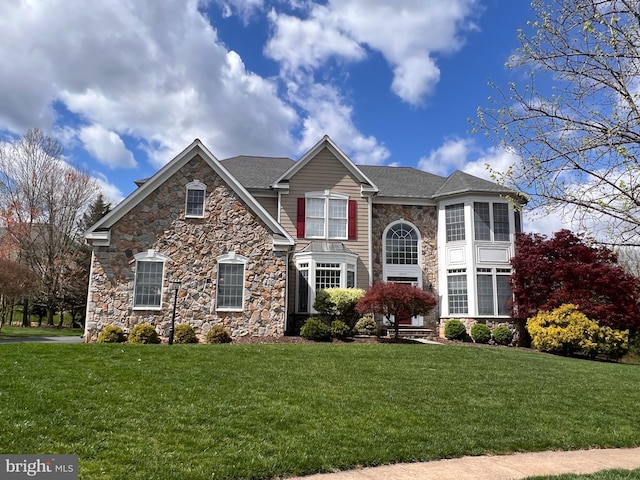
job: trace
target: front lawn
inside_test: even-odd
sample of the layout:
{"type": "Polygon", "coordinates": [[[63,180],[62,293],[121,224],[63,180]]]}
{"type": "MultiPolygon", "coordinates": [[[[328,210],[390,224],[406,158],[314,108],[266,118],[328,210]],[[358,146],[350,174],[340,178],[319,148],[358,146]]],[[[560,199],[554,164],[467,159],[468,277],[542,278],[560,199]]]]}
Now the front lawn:
{"type": "Polygon", "coordinates": [[[389,463],[508,452],[597,447],[626,447],[640,445],[640,418],[638,414],[639,366],[581,361],[520,350],[402,344],[323,344],[227,345],[9,344],[0,345],[1,362],[0,393],[4,413],[0,418],[0,453],[74,453],[80,456],[80,479],[174,479],[267,478],[389,463]]]}

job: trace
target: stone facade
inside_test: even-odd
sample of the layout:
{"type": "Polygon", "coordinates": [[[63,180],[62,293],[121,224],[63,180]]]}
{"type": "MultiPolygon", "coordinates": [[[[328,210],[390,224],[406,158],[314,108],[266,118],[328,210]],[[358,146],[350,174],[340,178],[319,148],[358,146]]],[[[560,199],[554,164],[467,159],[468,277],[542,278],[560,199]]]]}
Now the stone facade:
{"type": "MultiPolygon", "coordinates": [[[[383,237],[385,230],[391,223],[402,220],[407,221],[418,229],[421,239],[421,254],[422,286],[438,298],[437,230],[437,207],[433,206],[400,205],[392,204],[374,204],[372,211],[372,228],[373,268],[373,282],[383,281],[384,245],[383,237]]],[[[429,315],[424,318],[424,326],[436,332],[439,319],[438,305],[436,306],[429,315]]]]}
{"type": "Polygon", "coordinates": [[[120,325],[126,333],[137,323],[153,324],[163,339],[167,338],[172,315],[174,292],[170,290],[170,280],[181,280],[176,307],[176,324],[187,323],[193,326],[202,340],[212,325],[223,324],[234,337],[284,335],[287,253],[273,251],[273,235],[257,216],[211,168],[204,160],[198,155],[132,209],[111,227],[111,243],[109,247],[94,247],[87,312],[87,341],[95,341],[99,332],[108,324],[120,325]],[[164,284],[161,310],[134,309],[133,305],[136,262],[134,256],[150,249],[168,256],[164,269],[164,284]],[[244,310],[240,312],[216,312],[216,299],[217,257],[231,252],[246,257],[244,310]],[[196,179],[207,186],[204,218],[184,218],[186,185],[196,179]]]}

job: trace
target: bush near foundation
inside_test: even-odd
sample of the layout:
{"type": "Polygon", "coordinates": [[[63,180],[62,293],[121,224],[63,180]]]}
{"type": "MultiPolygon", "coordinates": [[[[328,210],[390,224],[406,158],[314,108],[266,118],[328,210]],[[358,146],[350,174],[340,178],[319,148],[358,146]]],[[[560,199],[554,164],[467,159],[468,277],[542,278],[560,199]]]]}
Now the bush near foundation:
{"type": "Polygon", "coordinates": [[[183,344],[194,343],[198,343],[198,339],[194,329],[191,325],[187,324],[180,324],[176,326],[174,334],[174,343],[183,344]]]}
{"type": "Polygon", "coordinates": [[[355,288],[329,288],[318,291],[313,307],[327,322],[338,320],[346,324],[349,328],[353,328],[361,315],[356,311],[356,306],[358,302],[364,295],[364,290],[355,288]]]}
{"type": "Polygon", "coordinates": [[[599,326],[597,322],[588,318],[575,304],[565,304],[551,311],[542,311],[527,321],[527,329],[532,339],[532,346],[538,350],[561,355],[585,355],[593,358],[599,355],[612,359],[618,359],[625,355],[629,347],[629,330],[615,330],[606,326],[599,326]]]}
{"type": "Polygon", "coordinates": [[[206,342],[212,344],[232,343],[232,338],[230,334],[223,325],[213,325],[206,335],[206,342]]]}
{"type": "Polygon", "coordinates": [[[491,329],[485,324],[479,323],[475,323],[471,329],[470,335],[475,343],[487,344],[491,339],[491,329]]]}
{"type": "Polygon", "coordinates": [[[128,338],[128,343],[137,344],[156,344],[160,343],[160,339],[155,329],[152,325],[148,324],[138,324],[133,327],[129,333],[128,338]]]}
{"type": "Polygon", "coordinates": [[[102,330],[98,336],[97,343],[121,343],[126,341],[126,339],[122,328],[114,325],[108,325],[102,330]]]}
{"type": "Polygon", "coordinates": [[[455,340],[464,341],[466,337],[467,333],[466,328],[464,324],[461,320],[455,319],[451,319],[445,323],[445,329],[444,333],[446,338],[450,340],[455,340]]]}
{"type": "Polygon", "coordinates": [[[514,335],[513,331],[507,326],[501,325],[494,328],[492,333],[495,343],[502,345],[509,345],[512,343],[514,335]]]}
{"type": "Polygon", "coordinates": [[[314,317],[310,317],[303,326],[301,330],[300,335],[304,338],[315,341],[327,341],[331,340],[331,328],[320,320],[314,317]]]}
{"type": "Polygon", "coordinates": [[[357,335],[376,335],[378,331],[378,326],[376,322],[373,318],[369,317],[361,317],[356,323],[354,329],[354,333],[357,335]]]}
{"type": "Polygon", "coordinates": [[[339,320],[336,320],[331,323],[330,329],[331,331],[331,335],[335,338],[343,340],[348,337],[351,333],[351,329],[348,325],[343,322],[339,320]]]}

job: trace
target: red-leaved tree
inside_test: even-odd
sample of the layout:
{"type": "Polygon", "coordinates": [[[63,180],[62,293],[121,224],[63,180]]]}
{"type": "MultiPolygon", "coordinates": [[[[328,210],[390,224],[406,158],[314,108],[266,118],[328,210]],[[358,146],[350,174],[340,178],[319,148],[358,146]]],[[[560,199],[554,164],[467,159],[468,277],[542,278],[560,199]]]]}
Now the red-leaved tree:
{"type": "Polygon", "coordinates": [[[580,311],[601,325],[636,330],[640,328],[640,279],[628,273],[617,262],[617,256],[610,250],[601,246],[591,246],[568,230],[560,230],[550,238],[537,234],[520,234],[516,241],[516,252],[511,262],[513,269],[511,282],[514,298],[512,310],[512,318],[524,321],[542,310],[550,311],[564,304],[572,303],[579,306],[580,311]]]}
{"type": "Polygon", "coordinates": [[[428,314],[437,303],[436,298],[431,294],[421,289],[408,284],[396,283],[388,283],[380,282],[372,285],[358,302],[356,306],[356,310],[361,313],[371,313],[382,314],[394,329],[394,337],[397,339],[399,335],[399,320],[402,318],[428,314]]]}

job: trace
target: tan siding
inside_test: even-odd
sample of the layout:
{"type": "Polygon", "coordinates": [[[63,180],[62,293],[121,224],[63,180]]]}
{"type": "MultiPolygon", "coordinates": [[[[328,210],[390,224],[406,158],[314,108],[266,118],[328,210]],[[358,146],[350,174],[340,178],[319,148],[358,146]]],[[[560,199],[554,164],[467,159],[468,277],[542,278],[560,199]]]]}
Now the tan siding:
{"type": "MultiPolygon", "coordinates": [[[[282,196],[281,211],[281,224],[296,240],[296,253],[305,247],[310,241],[297,238],[296,226],[297,220],[297,198],[304,197],[306,192],[330,190],[335,193],[348,194],[349,198],[358,202],[357,217],[357,240],[341,240],[345,246],[358,255],[359,259],[357,267],[357,288],[367,288],[369,280],[368,231],[368,200],[360,196],[360,183],[330,151],[325,148],[312,159],[291,178],[289,193],[282,196]]],[[[297,279],[294,264],[290,271],[289,312],[295,313],[295,283],[297,279]]]]}
{"type": "Polygon", "coordinates": [[[278,208],[278,204],[277,197],[269,197],[257,196],[254,197],[269,214],[277,221],[278,208]]]}

